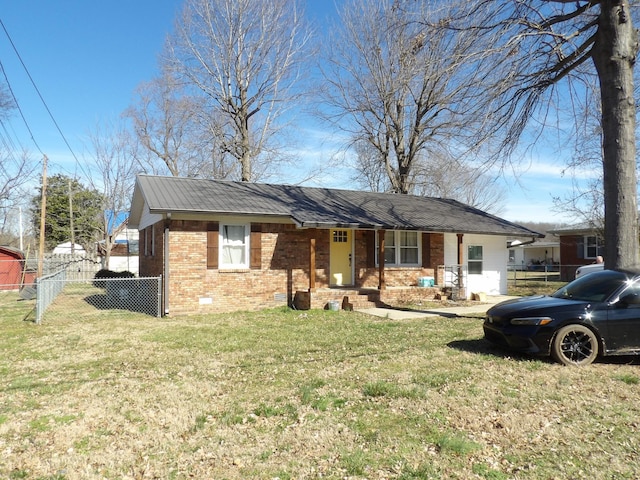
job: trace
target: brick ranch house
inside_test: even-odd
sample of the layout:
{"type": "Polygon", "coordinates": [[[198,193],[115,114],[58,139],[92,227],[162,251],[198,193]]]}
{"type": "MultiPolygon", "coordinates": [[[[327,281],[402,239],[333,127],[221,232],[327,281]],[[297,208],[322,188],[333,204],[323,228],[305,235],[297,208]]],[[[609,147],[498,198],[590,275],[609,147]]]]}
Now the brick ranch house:
{"type": "Polygon", "coordinates": [[[369,192],[172,177],[140,175],[136,181],[128,227],[139,230],[139,276],[162,276],[165,313],[188,314],[260,309],[285,304],[306,308],[324,308],[331,300],[342,301],[345,295],[358,306],[365,304],[396,304],[403,301],[433,298],[442,286],[459,278],[462,295],[473,293],[504,294],[507,288],[507,237],[520,236],[542,237],[538,233],[453,200],[369,192]],[[435,288],[420,288],[417,283],[430,277],[435,281],[435,288]]]}
{"type": "Polygon", "coordinates": [[[575,277],[575,272],[579,266],[589,264],[595,263],[597,256],[604,256],[604,244],[602,236],[602,229],[588,223],[583,223],[555,229],[549,232],[559,237],[561,265],[560,276],[560,281],[572,281],[575,277]]]}

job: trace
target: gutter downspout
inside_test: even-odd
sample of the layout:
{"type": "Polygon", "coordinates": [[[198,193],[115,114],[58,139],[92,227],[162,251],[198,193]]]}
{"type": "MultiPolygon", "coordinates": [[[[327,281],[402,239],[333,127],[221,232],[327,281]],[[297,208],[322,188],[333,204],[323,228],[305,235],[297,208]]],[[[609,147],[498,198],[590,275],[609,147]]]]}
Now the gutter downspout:
{"type": "Polygon", "coordinates": [[[166,316],[169,312],[169,243],[170,225],[171,213],[168,212],[165,218],[163,236],[163,281],[164,313],[166,316]]]}
{"type": "Polygon", "coordinates": [[[466,299],[465,284],[464,286],[463,271],[464,256],[463,247],[463,242],[464,234],[458,232],[457,237],[457,260],[458,264],[457,268],[458,284],[459,289],[458,296],[463,295],[466,299]]]}

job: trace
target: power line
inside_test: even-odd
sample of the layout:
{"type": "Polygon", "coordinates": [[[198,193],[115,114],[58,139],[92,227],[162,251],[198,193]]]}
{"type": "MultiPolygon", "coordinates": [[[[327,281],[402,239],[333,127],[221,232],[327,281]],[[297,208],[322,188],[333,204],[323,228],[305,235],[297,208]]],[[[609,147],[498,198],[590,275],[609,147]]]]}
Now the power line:
{"type": "Polygon", "coordinates": [[[0,126],[2,130],[0,133],[0,138],[4,146],[7,151],[7,156],[14,157],[14,152],[19,150],[18,149],[13,139],[19,144],[20,150],[24,151],[24,148],[15,132],[11,126],[10,122],[6,122],[0,115],[0,126]],[[8,128],[11,128],[11,132],[10,132],[8,128]]]}
{"type": "MultiPolygon", "coordinates": [[[[12,97],[14,103],[28,131],[31,139],[34,144],[40,153],[44,155],[37,142],[25,117],[14,93],[10,83],[3,65],[0,60],[0,69],[4,77],[9,91],[12,97]]],[[[0,19],[0,24],[2,23],[0,19]]]]}
{"type": "MultiPolygon", "coordinates": [[[[57,130],[61,136],[72,155],[78,164],[80,163],[75,153],[71,147],[49,108],[31,75],[20,55],[2,20],[0,18],[0,25],[4,31],[16,55],[39,97],[57,130]]],[[[37,147],[37,144],[30,130],[29,130],[33,140],[37,147]]],[[[17,100],[14,98],[17,106],[17,100]]],[[[17,109],[20,110],[19,104],[17,109]]],[[[37,150],[40,150],[39,146],[37,150]]]]}

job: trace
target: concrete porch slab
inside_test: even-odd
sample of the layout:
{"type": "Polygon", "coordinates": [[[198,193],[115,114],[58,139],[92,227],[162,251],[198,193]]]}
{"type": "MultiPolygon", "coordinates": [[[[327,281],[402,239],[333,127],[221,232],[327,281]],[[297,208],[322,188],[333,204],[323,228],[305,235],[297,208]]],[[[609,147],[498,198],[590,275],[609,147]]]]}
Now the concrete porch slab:
{"type": "Polygon", "coordinates": [[[371,308],[355,309],[359,312],[371,315],[396,320],[422,318],[439,316],[448,317],[455,317],[466,316],[474,314],[483,314],[492,306],[503,301],[518,297],[502,295],[487,296],[486,302],[480,303],[476,305],[466,306],[437,308],[425,310],[407,310],[391,308],[371,308]]]}

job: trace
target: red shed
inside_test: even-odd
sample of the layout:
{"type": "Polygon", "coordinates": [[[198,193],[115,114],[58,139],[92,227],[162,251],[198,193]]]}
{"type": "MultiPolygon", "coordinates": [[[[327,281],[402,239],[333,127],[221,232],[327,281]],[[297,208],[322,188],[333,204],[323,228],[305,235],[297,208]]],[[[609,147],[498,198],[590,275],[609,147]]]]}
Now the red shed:
{"type": "Polygon", "coordinates": [[[26,262],[24,253],[18,249],[6,246],[0,246],[0,290],[17,290],[25,283],[33,283],[32,275],[27,279],[23,278],[23,274],[26,262]]]}

